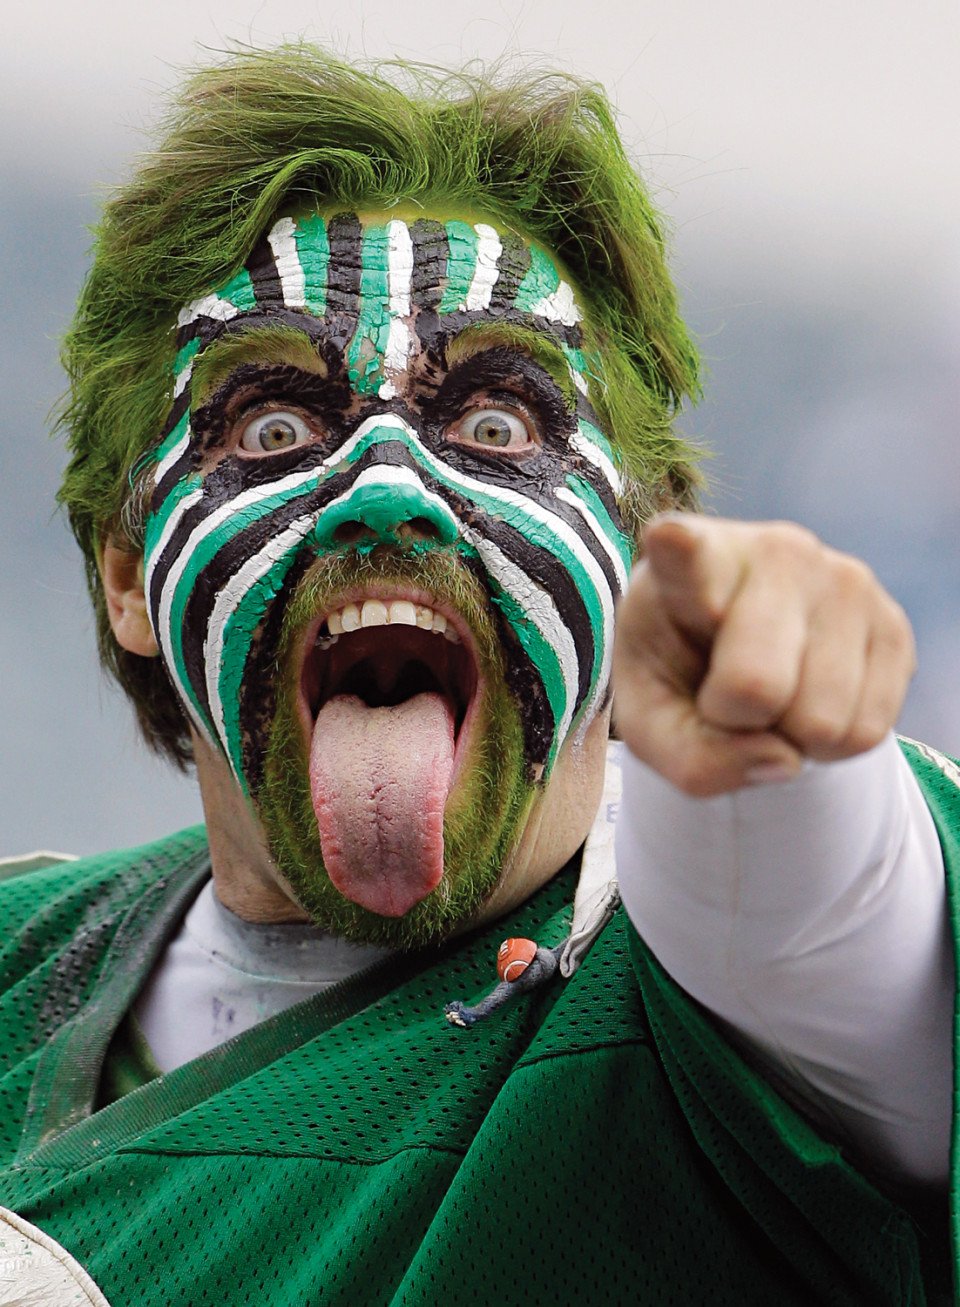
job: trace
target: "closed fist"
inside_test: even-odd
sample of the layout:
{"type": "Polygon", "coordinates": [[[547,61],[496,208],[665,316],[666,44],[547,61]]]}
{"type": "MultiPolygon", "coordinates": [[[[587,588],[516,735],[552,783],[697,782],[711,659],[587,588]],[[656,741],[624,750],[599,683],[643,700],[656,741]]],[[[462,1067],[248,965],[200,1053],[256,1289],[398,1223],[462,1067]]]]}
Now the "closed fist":
{"type": "Polygon", "coordinates": [[[634,753],[686,793],[702,797],[795,775],[805,758],[834,761],[876,746],[895,722],[915,666],[914,642],[907,617],[863,563],[824,545],[810,532],[791,523],[748,523],[671,512],[652,520],[645,533],[644,553],[619,608],[614,659],[615,719],[620,735],[634,753]]]}

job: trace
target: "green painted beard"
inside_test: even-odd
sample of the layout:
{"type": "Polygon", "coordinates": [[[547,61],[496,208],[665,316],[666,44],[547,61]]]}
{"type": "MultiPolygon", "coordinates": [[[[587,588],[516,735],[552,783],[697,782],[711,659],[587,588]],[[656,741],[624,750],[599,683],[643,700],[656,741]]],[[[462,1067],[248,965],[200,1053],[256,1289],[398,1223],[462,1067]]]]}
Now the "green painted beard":
{"type": "Polygon", "coordinates": [[[467,925],[497,887],[508,859],[521,834],[538,788],[528,776],[520,710],[506,684],[501,633],[481,587],[454,551],[420,546],[403,555],[381,552],[328,559],[308,573],[292,597],[284,617],[277,661],[281,670],[275,710],[268,733],[262,782],[250,794],[266,834],[269,847],[299,902],[319,927],[355,941],[407,949],[437,942],[467,925]],[[308,780],[308,745],[298,707],[300,658],[298,652],[304,629],[329,598],[355,584],[373,581],[389,584],[414,583],[453,603],[468,621],[476,641],[479,668],[484,682],[471,739],[471,754],[461,780],[444,813],[444,876],[435,890],[399,918],[383,917],[345,898],[327,877],[308,780]]]}

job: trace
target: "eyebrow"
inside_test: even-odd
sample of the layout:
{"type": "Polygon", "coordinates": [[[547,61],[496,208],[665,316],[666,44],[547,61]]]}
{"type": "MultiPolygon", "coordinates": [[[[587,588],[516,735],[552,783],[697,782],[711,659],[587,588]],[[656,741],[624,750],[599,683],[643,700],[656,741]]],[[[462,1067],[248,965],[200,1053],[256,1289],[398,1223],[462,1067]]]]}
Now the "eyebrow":
{"type": "Polygon", "coordinates": [[[446,344],[446,357],[448,369],[479,353],[496,348],[510,348],[525,354],[538,364],[549,374],[560,390],[570,408],[575,407],[577,395],[568,360],[562,349],[552,338],[532,327],[519,323],[493,322],[472,323],[464,328],[446,344]]]}
{"type": "Polygon", "coordinates": [[[304,372],[311,372],[322,378],[328,375],[327,365],[306,333],[286,325],[253,327],[220,337],[205,348],[196,359],[191,380],[191,394],[193,407],[199,406],[241,367],[250,364],[292,366],[304,372]]]}

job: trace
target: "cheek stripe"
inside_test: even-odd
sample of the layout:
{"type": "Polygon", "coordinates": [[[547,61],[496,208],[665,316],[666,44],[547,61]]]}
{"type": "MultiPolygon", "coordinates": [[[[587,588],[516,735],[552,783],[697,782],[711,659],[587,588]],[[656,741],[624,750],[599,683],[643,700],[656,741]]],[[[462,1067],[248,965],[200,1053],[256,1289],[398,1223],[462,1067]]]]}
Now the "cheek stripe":
{"type": "Polygon", "coordinates": [[[571,446],[586,459],[601,471],[617,498],[623,493],[623,481],[611,458],[592,436],[595,430],[591,425],[581,420],[576,431],[570,437],[571,446]]]}
{"type": "Polygon", "coordinates": [[[615,525],[600,497],[589,483],[580,477],[568,475],[566,486],[557,488],[555,492],[558,498],[574,507],[582,516],[612,562],[621,592],[625,591],[633,561],[634,549],[631,539],[615,525]]]}
{"type": "Polygon", "coordinates": [[[246,791],[242,763],[242,739],[240,727],[240,692],[243,674],[254,633],[271,601],[281,588],[288,569],[295,559],[304,538],[314,528],[316,515],[312,512],[299,518],[245,562],[220,591],[207,624],[208,636],[204,643],[204,660],[213,726],[226,751],[238,783],[246,791]],[[224,706],[229,705],[229,716],[224,706]]]}
{"type": "Polygon", "coordinates": [[[548,765],[552,765],[559,744],[566,736],[573,714],[578,689],[578,657],[572,636],[550,596],[502,553],[494,543],[469,528],[465,538],[477,551],[489,574],[519,608],[519,612],[507,615],[518,638],[541,673],[557,726],[548,765]],[[541,640],[532,640],[531,626],[541,640]],[[546,655],[548,648],[553,658],[546,655]]]}

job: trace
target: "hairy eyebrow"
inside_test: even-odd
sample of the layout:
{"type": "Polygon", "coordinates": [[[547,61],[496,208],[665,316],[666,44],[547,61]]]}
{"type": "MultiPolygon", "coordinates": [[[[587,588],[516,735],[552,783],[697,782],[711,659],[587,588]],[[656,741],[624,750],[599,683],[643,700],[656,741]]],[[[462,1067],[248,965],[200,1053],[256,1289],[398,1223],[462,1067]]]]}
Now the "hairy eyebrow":
{"type": "Polygon", "coordinates": [[[259,364],[267,367],[281,365],[292,366],[322,378],[328,375],[327,365],[306,333],[285,325],[254,327],[219,337],[198,355],[194,365],[191,383],[192,406],[197,407],[226,382],[235,371],[244,365],[259,364]]]}
{"type": "Polygon", "coordinates": [[[481,323],[468,325],[446,344],[446,358],[448,369],[479,353],[495,348],[511,348],[528,356],[548,373],[557,385],[571,410],[575,406],[577,394],[567,358],[559,345],[550,337],[532,327],[517,323],[497,322],[481,323]]]}

